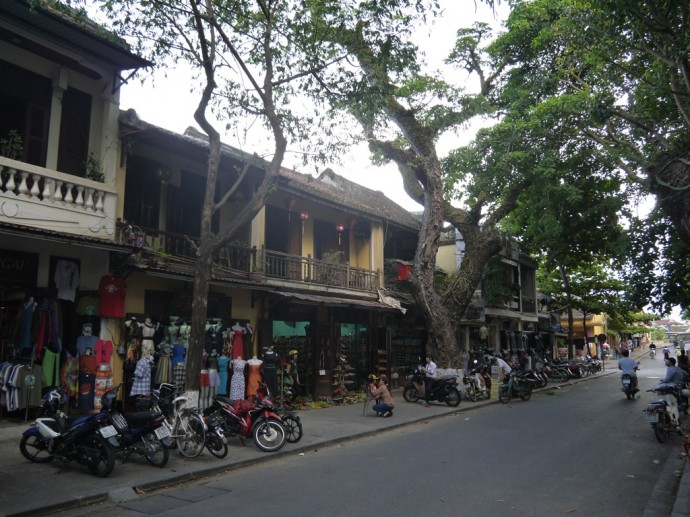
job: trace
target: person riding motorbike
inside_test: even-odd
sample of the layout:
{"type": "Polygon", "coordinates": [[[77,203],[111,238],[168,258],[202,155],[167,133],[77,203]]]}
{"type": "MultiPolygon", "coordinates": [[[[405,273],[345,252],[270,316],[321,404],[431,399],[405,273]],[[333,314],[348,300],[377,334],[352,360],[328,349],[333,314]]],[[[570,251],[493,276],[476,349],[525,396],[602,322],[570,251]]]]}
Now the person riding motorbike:
{"type": "Polygon", "coordinates": [[[663,348],[663,352],[664,360],[668,360],[668,359],[670,355],[670,351],[668,346],[666,346],[663,348]]]}
{"type": "Polygon", "coordinates": [[[424,407],[430,407],[429,400],[430,400],[430,396],[433,390],[433,384],[435,379],[437,367],[432,357],[429,353],[426,357],[427,362],[425,366],[420,369],[425,375],[425,397],[424,407]]]}
{"type": "Polygon", "coordinates": [[[635,393],[640,390],[636,387],[638,386],[636,370],[638,369],[638,362],[633,359],[629,357],[629,350],[623,350],[622,352],[623,358],[619,360],[618,365],[619,370],[621,370],[621,377],[626,374],[630,376],[632,383],[633,388],[635,393]]]}
{"type": "Polygon", "coordinates": [[[669,357],[666,362],[667,366],[668,366],[666,375],[662,381],[662,383],[667,383],[679,385],[683,385],[688,379],[688,374],[682,369],[676,366],[676,358],[669,357]]]}
{"type": "Polygon", "coordinates": [[[654,342],[653,342],[649,344],[650,355],[652,358],[655,357],[656,353],[656,348],[657,348],[654,342]]]}

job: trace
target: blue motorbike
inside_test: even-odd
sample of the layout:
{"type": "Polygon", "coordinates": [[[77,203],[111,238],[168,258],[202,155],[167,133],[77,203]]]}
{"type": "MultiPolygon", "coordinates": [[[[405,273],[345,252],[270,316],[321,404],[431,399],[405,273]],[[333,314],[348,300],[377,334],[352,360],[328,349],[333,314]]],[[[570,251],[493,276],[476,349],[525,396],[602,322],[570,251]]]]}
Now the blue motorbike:
{"type": "Polygon", "coordinates": [[[87,467],[92,474],[98,477],[107,477],[114,469],[114,454],[107,440],[118,432],[111,426],[107,424],[107,413],[97,413],[72,419],[60,409],[63,402],[62,395],[57,389],[53,389],[44,396],[38,415],[31,427],[23,433],[19,446],[22,455],[33,463],[47,463],[55,459],[65,462],[74,461],[87,467]]]}

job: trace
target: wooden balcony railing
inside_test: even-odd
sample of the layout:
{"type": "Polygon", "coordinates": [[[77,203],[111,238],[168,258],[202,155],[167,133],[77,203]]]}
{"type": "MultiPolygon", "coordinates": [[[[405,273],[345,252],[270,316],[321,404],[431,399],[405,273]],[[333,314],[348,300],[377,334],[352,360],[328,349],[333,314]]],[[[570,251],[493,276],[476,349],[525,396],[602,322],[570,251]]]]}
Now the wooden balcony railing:
{"type": "MultiPolygon", "coordinates": [[[[379,286],[379,272],[351,266],[348,263],[344,264],[336,263],[315,259],[310,256],[305,257],[287,254],[269,250],[263,250],[263,268],[267,277],[306,282],[329,286],[368,291],[375,291],[379,286]]],[[[255,269],[260,269],[261,259],[261,254],[258,254],[255,269]]]]}
{"type": "MultiPolygon", "coordinates": [[[[219,249],[214,261],[221,270],[246,273],[262,271],[267,278],[272,278],[366,291],[375,291],[379,286],[379,272],[342,264],[268,250],[251,248],[228,244],[219,249]]],[[[198,239],[181,234],[131,225],[121,221],[117,234],[118,242],[149,251],[151,256],[159,259],[165,259],[172,270],[176,264],[189,268],[193,266],[198,239]]]]}

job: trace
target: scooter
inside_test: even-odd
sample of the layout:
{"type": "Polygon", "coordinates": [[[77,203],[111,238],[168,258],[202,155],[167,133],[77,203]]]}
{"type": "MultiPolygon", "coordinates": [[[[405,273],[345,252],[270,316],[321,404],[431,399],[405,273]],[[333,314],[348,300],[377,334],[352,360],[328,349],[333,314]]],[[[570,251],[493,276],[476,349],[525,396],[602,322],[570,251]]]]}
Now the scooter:
{"type": "Polygon", "coordinates": [[[681,435],[680,420],[681,402],[683,397],[687,398],[690,392],[675,384],[661,383],[656,388],[646,391],[658,393],[662,397],[652,402],[643,410],[647,415],[648,421],[652,427],[655,436],[660,443],[664,443],[670,432],[674,431],[681,435]]]}
{"type": "MultiPolygon", "coordinates": [[[[432,392],[428,398],[429,401],[437,401],[446,403],[449,407],[457,407],[461,401],[461,396],[457,386],[457,375],[445,375],[434,380],[431,388],[432,392]]],[[[403,398],[408,402],[416,402],[425,397],[425,377],[419,366],[407,381],[403,393],[403,398]]]]}
{"type": "Polygon", "coordinates": [[[115,400],[120,384],[105,393],[102,397],[102,408],[101,412],[107,414],[107,423],[113,425],[117,431],[115,451],[123,453],[122,464],[126,461],[132,453],[136,453],[142,456],[152,465],[163,468],[167,464],[169,457],[168,449],[172,444],[170,437],[170,431],[165,424],[165,417],[162,412],[154,410],[142,411],[130,413],[122,413],[118,411],[115,400]]]}
{"type": "Polygon", "coordinates": [[[633,377],[629,374],[626,373],[621,376],[622,387],[621,389],[625,394],[628,400],[633,400],[635,395],[639,390],[635,386],[633,377]]]}
{"type": "Polygon", "coordinates": [[[107,418],[106,413],[97,413],[75,419],[71,419],[61,411],[62,396],[58,390],[53,389],[44,396],[40,412],[41,415],[51,415],[37,417],[33,425],[23,433],[19,446],[22,455],[33,463],[47,463],[56,458],[64,462],[75,461],[87,467],[92,474],[98,477],[107,477],[114,469],[114,454],[106,440],[118,433],[112,425],[105,425],[107,418]]]}
{"type": "Polygon", "coordinates": [[[476,402],[481,397],[486,398],[490,398],[490,392],[487,388],[486,383],[483,377],[479,372],[476,366],[478,362],[477,360],[474,361],[475,367],[468,372],[465,372],[463,376],[463,383],[465,388],[465,392],[467,396],[471,401],[476,402]]]}
{"type": "Polygon", "coordinates": [[[226,397],[216,396],[208,412],[214,411],[222,416],[221,425],[226,436],[239,436],[241,441],[243,437],[251,437],[259,449],[265,452],[274,452],[280,449],[286,443],[286,431],[281,417],[277,414],[275,406],[268,396],[268,387],[261,382],[253,401],[243,400],[232,401],[226,397]]]}
{"type": "Polygon", "coordinates": [[[655,358],[656,352],[656,348],[651,348],[650,346],[650,358],[653,359],[655,358]]]}
{"type": "Polygon", "coordinates": [[[534,383],[525,377],[523,372],[513,370],[508,375],[504,381],[499,387],[498,394],[499,401],[502,403],[507,403],[514,397],[518,397],[525,401],[529,400],[531,397],[534,383]]]}

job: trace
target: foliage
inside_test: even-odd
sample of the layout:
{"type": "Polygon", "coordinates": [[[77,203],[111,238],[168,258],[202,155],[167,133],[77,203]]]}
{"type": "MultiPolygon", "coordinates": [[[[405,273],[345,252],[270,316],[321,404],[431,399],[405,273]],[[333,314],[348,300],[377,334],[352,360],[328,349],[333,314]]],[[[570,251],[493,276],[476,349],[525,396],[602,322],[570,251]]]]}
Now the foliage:
{"type": "Polygon", "coordinates": [[[88,179],[99,182],[104,182],[105,177],[100,160],[97,159],[93,153],[89,153],[89,154],[86,160],[83,164],[83,167],[85,171],[85,177],[88,179]]]}
{"type": "Polygon", "coordinates": [[[11,129],[5,138],[0,138],[0,155],[16,160],[22,158],[24,150],[23,141],[22,137],[16,129],[11,129]]]}

